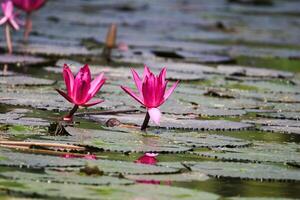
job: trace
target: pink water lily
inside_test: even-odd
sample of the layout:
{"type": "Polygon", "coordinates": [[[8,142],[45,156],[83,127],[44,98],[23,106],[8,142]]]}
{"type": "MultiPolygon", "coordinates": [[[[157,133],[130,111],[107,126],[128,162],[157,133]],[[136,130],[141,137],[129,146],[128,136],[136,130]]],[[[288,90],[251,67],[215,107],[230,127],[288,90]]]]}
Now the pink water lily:
{"type": "Polygon", "coordinates": [[[13,4],[17,7],[25,11],[26,12],[31,12],[37,10],[43,6],[46,2],[46,0],[13,0],[13,4]]]}
{"type": "Polygon", "coordinates": [[[159,155],[156,153],[145,153],[145,154],[136,160],[135,163],[147,164],[151,165],[155,165],[157,162],[157,158],[155,158],[159,155]]]}
{"type": "Polygon", "coordinates": [[[31,14],[33,11],[37,10],[43,6],[46,2],[46,0],[13,0],[13,4],[20,9],[26,12],[27,13],[26,18],[25,29],[24,36],[24,40],[27,41],[30,33],[32,29],[32,25],[31,14]]]}
{"type": "Polygon", "coordinates": [[[106,80],[103,73],[99,74],[92,82],[91,77],[91,75],[89,67],[87,64],[82,67],[78,73],[75,78],[67,64],[65,64],[64,67],[63,71],[63,75],[67,90],[67,93],[64,92],[58,89],[56,89],[65,99],[74,104],[74,107],[66,118],[70,117],[71,118],[78,108],[80,106],[87,107],[95,105],[100,103],[104,101],[102,100],[98,100],[91,102],[90,101],[102,87],[106,80]]]}
{"type": "Polygon", "coordinates": [[[159,108],[170,96],[179,83],[178,80],[170,89],[166,90],[168,82],[166,79],[166,68],[163,68],[158,76],[154,75],[146,65],[144,71],[142,79],[133,68],[132,70],[133,78],[139,94],[137,94],[127,87],[121,86],[122,89],[131,96],[137,101],[147,108],[147,113],[142,129],[144,131],[148,123],[146,118],[151,118],[155,124],[159,125],[159,122],[161,117],[161,113],[159,108]]]}
{"type": "Polygon", "coordinates": [[[0,25],[4,24],[5,23],[9,23],[14,29],[19,30],[20,27],[19,26],[15,17],[14,9],[12,1],[8,0],[9,1],[3,1],[5,2],[1,3],[1,7],[4,15],[0,20],[0,25]]]}
{"type": "Polygon", "coordinates": [[[2,1],[1,6],[4,15],[1,19],[0,17],[0,25],[6,24],[5,25],[5,34],[7,46],[8,52],[10,54],[14,53],[13,52],[13,48],[11,36],[10,29],[11,25],[14,29],[19,30],[18,20],[16,18],[16,14],[14,13],[14,9],[13,4],[11,0],[7,0],[3,2],[2,1]]]}

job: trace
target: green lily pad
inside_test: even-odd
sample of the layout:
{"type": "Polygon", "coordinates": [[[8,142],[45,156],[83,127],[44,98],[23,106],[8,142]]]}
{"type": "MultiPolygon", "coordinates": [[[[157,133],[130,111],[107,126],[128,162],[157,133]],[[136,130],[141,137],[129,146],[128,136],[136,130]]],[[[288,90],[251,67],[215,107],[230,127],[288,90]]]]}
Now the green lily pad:
{"type": "Polygon", "coordinates": [[[46,59],[39,57],[23,55],[16,55],[2,54],[4,55],[0,55],[0,64],[17,65],[38,65],[49,64],[49,60],[48,62],[46,59]]]}
{"type": "MultiPolygon", "coordinates": [[[[57,136],[51,139],[62,141],[60,142],[74,143],[78,143],[82,145],[86,145],[98,148],[98,149],[106,151],[125,152],[148,152],[171,153],[178,153],[187,151],[192,149],[191,148],[184,146],[177,145],[171,138],[162,138],[158,136],[148,137],[144,135],[140,132],[130,132],[132,133],[124,132],[113,131],[103,130],[81,129],[78,128],[66,127],[67,132],[72,136],[64,136],[57,138],[57,136]]],[[[50,139],[49,137],[46,138],[50,139]]]]}
{"type": "Polygon", "coordinates": [[[296,120],[300,120],[300,114],[297,112],[278,112],[274,113],[261,113],[257,114],[257,116],[262,117],[272,118],[279,119],[283,119],[296,120]]]}
{"type": "MultiPolygon", "coordinates": [[[[222,120],[207,120],[183,119],[169,118],[164,116],[163,115],[161,119],[160,126],[158,126],[162,128],[173,129],[196,130],[239,130],[248,129],[252,127],[252,125],[244,123],[222,120]]],[[[121,122],[126,124],[130,124],[141,125],[143,121],[144,117],[144,115],[138,114],[129,114],[127,115],[91,115],[87,117],[88,119],[103,123],[104,122],[111,118],[115,118],[119,120],[121,122]]],[[[151,122],[150,121],[149,126],[157,127],[157,125],[156,125],[151,122]]]]}
{"type": "Polygon", "coordinates": [[[234,66],[230,65],[226,66],[224,65],[220,65],[217,67],[217,71],[223,74],[234,76],[243,76],[258,77],[262,77],[281,78],[291,78],[295,75],[293,73],[282,71],[270,69],[259,68],[240,66],[234,66]]]}
{"type": "Polygon", "coordinates": [[[0,113],[0,124],[15,125],[34,126],[49,126],[50,124],[48,121],[40,118],[35,118],[25,117],[25,114],[30,111],[26,109],[15,109],[11,111],[6,113],[0,113]]]}
{"type": "Polygon", "coordinates": [[[296,135],[300,134],[300,127],[292,127],[276,126],[261,126],[263,127],[259,127],[258,130],[262,131],[271,132],[287,134],[296,134],[296,135]]]}
{"type": "Polygon", "coordinates": [[[24,53],[32,55],[54,56],[58,57],[75,56],[85,56],[90,55],[101,54],[101,52],[96,52],[90,51],[84,47],[80,46],[70,46],[63,45],[65,46],[50,44],[42,44],[44,45],[38,44],[29,44],[25,46],[20,46],[15,50],[20,53],[24,53]]]}
{"type": "Polygon", "coordinates": [[[249,162],[277,162],[281,163],[296,162],[300,162],[300,153],[298,152],[299,148],[296,144],[289,143],[285,144],[259,143],[255,143],[255,145],[249,147],[243,148],[214,148],[212,152],[198,152],[196,153],[202,156],[228,161],[249,162]]]}
{"type": "Polygon", "coordinates": [[[5,77],[2,77],[0,81],[0,84],[12,86],[37,86],[52,85],[56,83],[56,81],[55,80],[51,80],[39,78],[37,78],[26,76],[9,76],[5,77]]]}
{"type": "Polygon", "coordinates": [[[142,181],[172,181],[178,182],[182,181],[186,182],[193,181],[205,181],[209,179],[210,178],[206,175],[201,173],[195,172],[190,172],[186,173],[176,174],[158,175],[126,175],[125,177],[131,180],[142,181]]]}
{"type": "Polygon", "coordinates": [[[272,181],[291,181],[296,182],[300,181],[300,175],[298,170],[294,169],[290,169],[277,166],[270,165],[264,164],[249,163],[227,162],[217,162],[207,161],[205,162],[192,163],[190,167],[194,171],[200,172],[216,178],[228,178],[245,179],[249,180],[272,181]]]}
{"type": "Polygon", "coordinates": [[[68,159],[56,156],[33,154],[18,152],[13,151],[6,149],[1,149],[3,148],[0,149],[1,155],[6,159],[0,159],[0,166],[22,167],[33,168],[55,167],[73,167],[84,166],[86,161],[87,160],[79,159],[68,159]]]}
{"type": "Polygon", "coordinates": [[[163,137],[174,140],[175,143],[182,145],[190,146],[200,148],[210,147],[208,148],[217,147],[226,147],[230,148],[239,147],[243,147],[250,146],[251,142],[244,140],[226,136],[213,134],[194,132],[188,132],[176,133],[169,132],[161,134],[161,137],[163,137]]]}
{"type": "Polygon", "coordinates": [[[22,180],[26,180],[50,183],[48,182],[55,183],[72,184],[93,185],[128,185],[133,183],[133,182],[125,179],[121,179],[116,177],[104,176],[88,176],[67,172],[61,172],[47,171],[47,173],[35,173],[16,171],[12,171],[8,172],[5,172],[1,173],[1,176],[7,179],[22,180]]]}
{"type": "Polygon", "coordinates": [[[96,160],[94,161],[88,162],[96,166],[105,173],[115,173],[120,174],[118,173],[125,174],[134,174],[138,175],[143,174],[167,174],[178,173],[179,171],[178,169],[170,167],[152,165],[146,164],[142,164],[138,163],[121,161],[105,160],[96,160]]]}
{"type": "Polygon", "coordinates": [[[35,196],[42,197],[49,197],[57,199],[65,198],[70,199],[88,199],[94,200],[109,199],[113,200],[122,199],[126,200],[139,199],[146,199],[150,198],[154,200],[184,199],[195,200],[199,200],[203,199],[208,200],[215,200],[219,198],[219,196],[211,193],[198,191],[194,190],[160,185],[143,185],[143,184],[123,186],[92,186],[78,185],[66,184],[48,183],[29,181],[13,181],[1,179],[0,184],[0,188],[2,188],[9,191],[9,193],[16,193],[31,197],[35,196]]]}
{"type": "Polygon", "coordinates": [[[267,119],[263,119],[247,120],[243,120],[243,122],[250,123],[258,125],[269,126],[274,126],[291,127],[300,127],[300,122],[295,120],[278,119],[269,119],[265,118],[267,119]]]}

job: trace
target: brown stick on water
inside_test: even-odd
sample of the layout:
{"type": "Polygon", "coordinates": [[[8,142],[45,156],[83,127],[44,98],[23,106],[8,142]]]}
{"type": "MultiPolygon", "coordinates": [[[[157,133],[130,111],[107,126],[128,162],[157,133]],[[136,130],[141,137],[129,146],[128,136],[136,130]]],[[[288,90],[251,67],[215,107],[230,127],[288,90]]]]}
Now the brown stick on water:
{"type": "Polygon", "coordinates": [[[8,53],[11,54],[13,53],[13,49],[12,44],[10,30],[10,25],[7,23],[5,27],[5,31],[6,41],[7,45],[8,53]]]}
{"type": "Polygon", "coordinates": [[[31,31],[32,31],[32,25],[31,14],[29,11],[26,15],[25,31],[24,32],[24,42],[27,42],[31,31]]]}
{"type": "Polygon", "coordinates": [[[0,140],[0,146],[4,145],[9,146],[18,146],[22,147],[35,146],[50,147],[57,148],[70,149],[81,150],[85,150],[85,148],[83,147],[72,145],[56,143],[48,143],[36,142],[32,142],[14,141],[4,141],[0,140]]]}
{"type": "Polygon", "coordinates": [[[144,131],[145,131],[148,125],[150,118],[150,116],[148,112],[147,112],[143,123],[141,127],[141,130],[144,131]]]}
{"type": "Polygon", "coordinates": [[[115,24],[111,24],[107,33],[106,38],[105,46],[102,53],[103,58],[107,61],[110,61],[111,59],[111,51],[116,45],[117,29],[117,25],[115,24]]]}
{"type": "Polygon", "coordinates": [[[3,70],[3,74],[4,76],[7,75],[8,71],[8,65],[6,64],[4,64],[3,70]]]}

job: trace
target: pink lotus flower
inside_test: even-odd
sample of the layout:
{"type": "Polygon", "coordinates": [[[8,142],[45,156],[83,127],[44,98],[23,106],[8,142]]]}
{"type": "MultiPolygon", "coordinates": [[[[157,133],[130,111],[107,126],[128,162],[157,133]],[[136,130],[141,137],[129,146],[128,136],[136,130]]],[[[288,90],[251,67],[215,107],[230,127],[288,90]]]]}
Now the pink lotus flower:
{"type": "Polygon", "coordinates": [[[1,3],[2,10],[4,15],[5,16],[0,19],[0,25],[4,24],[5,23],[9,23],[15,30],[19,30],[20,27],[19,26],[16,19],[15,18],[16,14],[15,16],[14,11],[13,3],[9,0],[7,1],[3,1],[5,2],[1,3]]]}
{"type": "MultiPolygon", "coordinates": [[[[121,86],[122,89],[140,103],[147,108],[147,114],[144,123],[144,125],[148,114],[150,117],[158,126],[160,121],[161,113],[158,107],[160,106],[167,100],[177,86],[178,85],[178,81],[169,89],[166,91],[168,81],[166,81],[166,68],[163,68],[160,73],[159,76],[155,76],[150,70],[147,66],[145,66],[142,80],[134,69],[132,69],[133,78],[136,86],[138,90],[139,94],[134,93],[132,90],[127,87],[121,86]]],[[[146,128],[142,126],[142,131],[146,128]]],[[[147,121],[146,127],[148,123],[147,121]]]]}
{"type": "Polygon", "coordinates": [[[25,11],[26,12],[31,12],[35,10],[37,10],[41,7],[46,3],[46,0],[13,0],[13,4],[17,7],[25,11]]]}
{"type": "Polygon", "coordinates": [[[64,92],[58,89],[56,89],[59,94],[60,94],[67,100],[75,105],[74,107],[66,118],[71,118],[78,108],[78,106],[89,107],[100,103],[104,101],[102,100],[98,100],[91,102],[90,101],[102,87],[106,80],[103,73],[99,74],[92,82],[91,79],[91,75],[89,67],[87,64],[82,67],[78,73],[74,79],[74,77],[69,67],[65,64],[64,66],[63,73],[64,80],[67,88],[67,94],[64,92]]]}
{"type": "Polygon", "coordinates": [[[145,154],[136,160],[135,163],[147,164],[151,165],[155,165],[157,162],[157,158],[155,158],[159,155],[156,153],[145,153],[145,154]]]}
{"type": "Polygon", "coordinates": [[[31,13],[36,10],[37,10],[43,6],[46,2],[46,0],[13,0],[14,5],[20,9],[21,9],[27,13],[26,18],[25,28],[24,35],[24,41],[27,41],[30,33],[32,30],[32,26],[31,13]]]}

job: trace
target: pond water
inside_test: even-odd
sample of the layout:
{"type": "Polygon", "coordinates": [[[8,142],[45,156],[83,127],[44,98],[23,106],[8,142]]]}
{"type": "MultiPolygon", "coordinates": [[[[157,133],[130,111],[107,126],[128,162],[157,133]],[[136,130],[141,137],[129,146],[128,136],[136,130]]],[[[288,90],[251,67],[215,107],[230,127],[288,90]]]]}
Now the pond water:
{"type": "MultiPolygon", "coordinates": [[[[300,59],[300,9],[300,2],[292,0],[237,0],[233,1],[219,0],[207,1],[201,0],[151,1],[133,0],[127,1],[71,0],[49,0],[46,5],[32,15],[33,29],[27,43],[23,43],[23,30],[13,32],[14,55],[6,54],[5,36],[1,34],[0,45],[0,199],[133,199],[137,200],[168,199],[298,199],[300,195],[300,121],[300,59]],[[147,111],[122,90],[120,86],[135,87],[130,70],[131,66],[141,74],[145,63],[157,75],[163,67],[167,67],[168,88],[178,79],[179,85],[169,99],[161,106],[162,116],[159,127],[151,121],[146,132],[139,130],[147,111]],[[80,108],[75,115],[73,123],[59,122],[73,106],[56,92],[55,88],[66,90],[62,74],[64,64],[68,64],[75,75],[85,63],[89,64],[93,78],[103,71],[107,80],[102,89],[96,94],[95,99],[104,99],[104,102],[88,108],[80,108]],[[110,56],[102,53],[107,48],[106,35],[111,23],[117,24],[117,36],[115,48],[111,49],[110,56]],[[158,153],[156,157],[144,158],[144,153],[158,153]],[[156,162],[152,164],[140,163],[142,158],[156,162]],[[3,65],[8,65],[8,72],[2,72],[3,65]],[[54,133],[57,127],[62,128],[60,134],[54,133]]],[[[5,32],[1,25],[0,32],[5,32]]]]}

